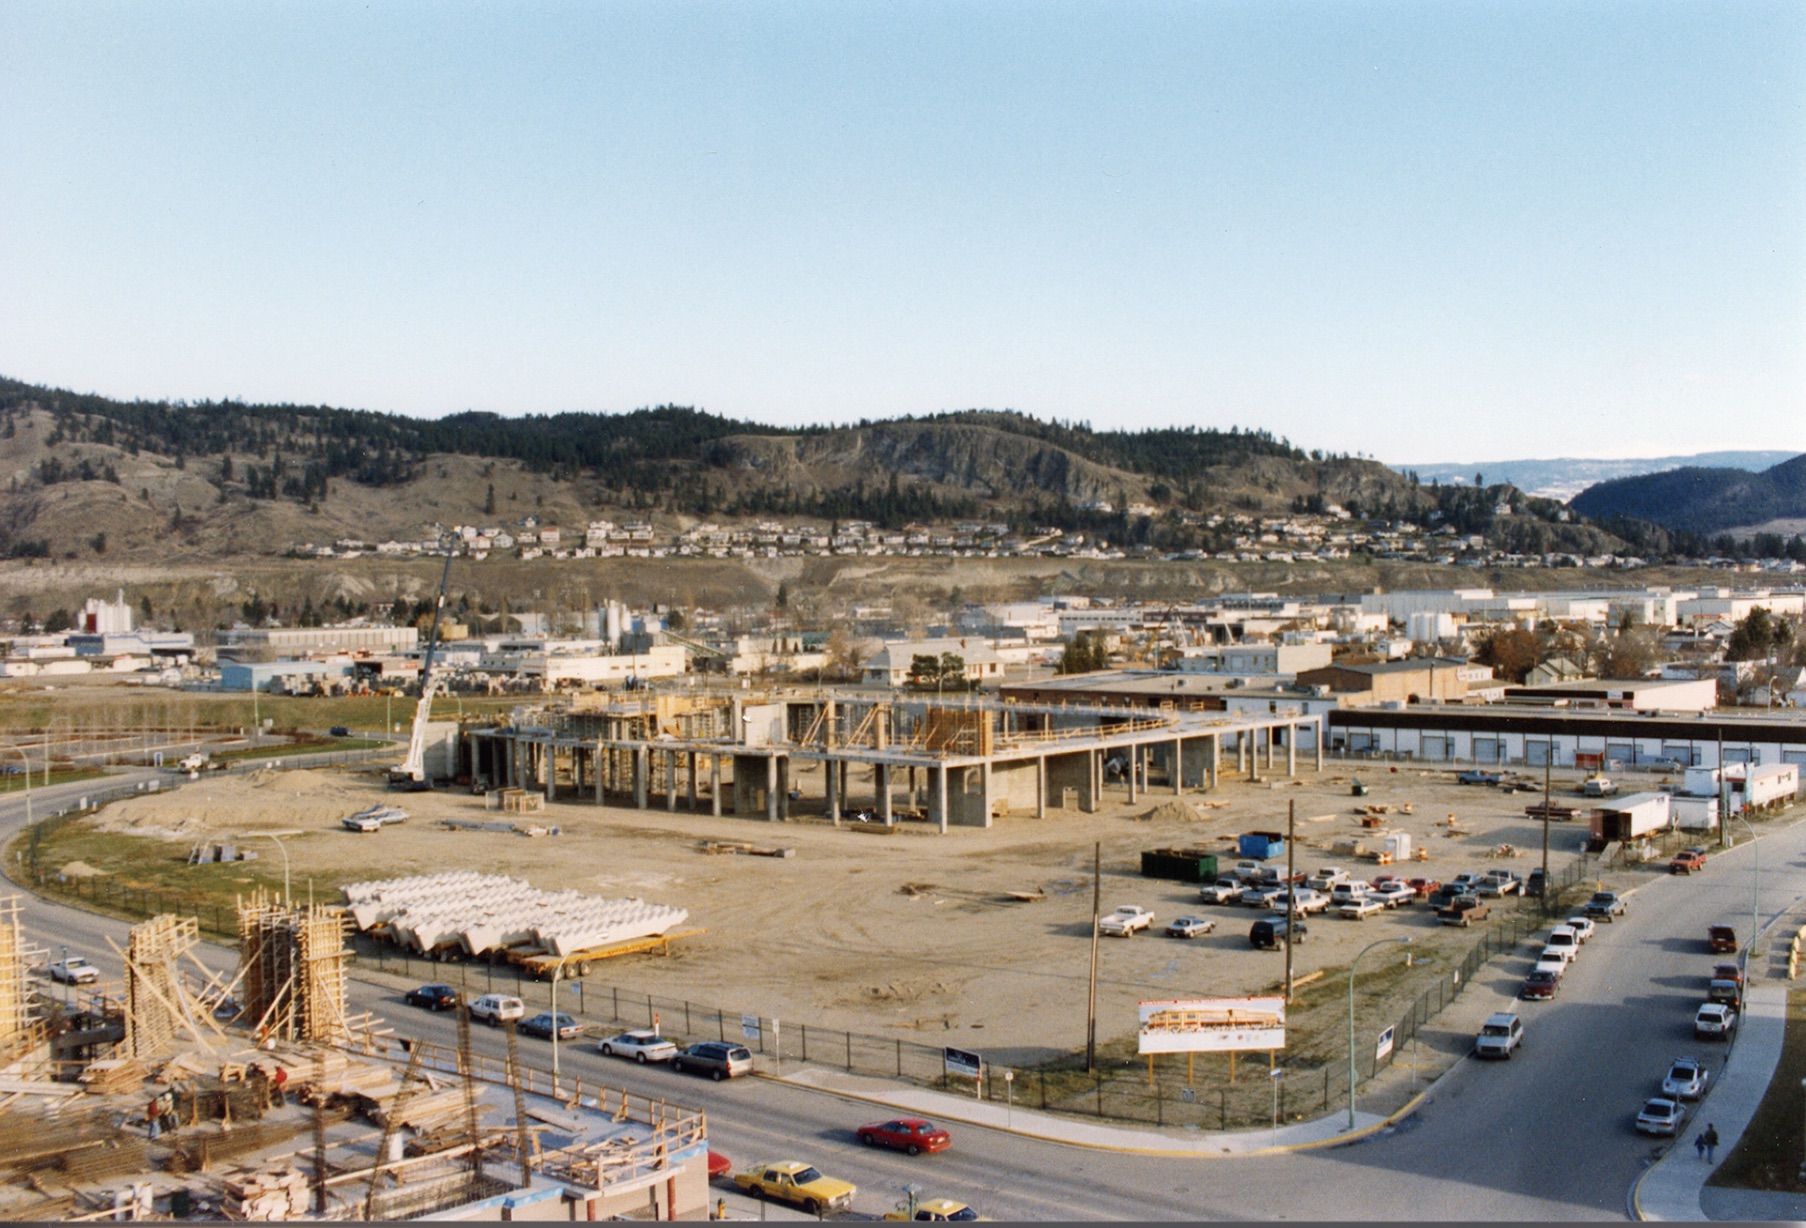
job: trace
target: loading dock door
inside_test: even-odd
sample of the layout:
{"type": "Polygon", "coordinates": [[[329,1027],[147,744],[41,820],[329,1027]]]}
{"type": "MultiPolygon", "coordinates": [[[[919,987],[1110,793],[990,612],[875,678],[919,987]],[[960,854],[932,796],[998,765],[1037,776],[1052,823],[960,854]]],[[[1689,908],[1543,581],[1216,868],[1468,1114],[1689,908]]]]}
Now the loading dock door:
{"type": "Polygon", "coordinates": [[[1501,762],[1501,743],[1498,737],[1477,737],[1473,739],[1474,757],[1476,762],[1486,764],[1495,764],[1501,762]]]}
{"type": "Polygon", "coordinates": [[[1447,761],[1450,757],[1451,739],[1444,735],[1425,735],[1420,738],[1420,755],[1422,759],[1430,761],[1447,761]]]}
{"type": "Polygon", "coordinates": [[[1551,764],[1550,749],[1550,742],[1546,740],[1536,740],[1526,739],[1525,746],[1525,762],[1527,766],[1539,767],[1551,764]]]}

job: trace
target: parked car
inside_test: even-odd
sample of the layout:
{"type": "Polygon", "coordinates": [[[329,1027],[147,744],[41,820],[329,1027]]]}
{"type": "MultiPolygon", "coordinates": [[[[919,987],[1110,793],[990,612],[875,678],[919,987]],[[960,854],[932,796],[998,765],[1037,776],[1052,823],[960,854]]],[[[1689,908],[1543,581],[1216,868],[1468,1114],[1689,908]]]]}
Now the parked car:
{"type": "Polygon", "coordinates": [[[1713,925],[1708,927],[1707,943],[1710,953],[1736,953],[1739,945],[1735,927],[1728,925],[1713,925]]]}
{"type": "Polygon", "coordinates": [[[1556,963],[1565,971],[1570,961],[1574,958],[1575,950],[1572,946],[1565,946],[1557,944],[1546,944],[1538,956],[1537,962],[1539,966],[1545,963],[1556,963]]]}
{"type": "Polygon", "coordinates": [[[1705,868],[1706,862],[1705,854],[1688,848],[1676,854],[1671,860],[1668,867],[1671,874],[1683,874],[1690,875],[1705,868]]]}
{"type": "Polygon", "coordinates": [[[1251,946],[1258,949],[1277,949],[1288,941],[1303,942],[1308,934],[1308,928],[1303,921],[1294,921],[1282,916],[1271,920],[1256,921],[1251,928],[1249,938],[1251,946]]]}
{"type": "Polygon", "coordinates": [[[1105,935],[1128,938],[1138,931],[1151,927],[1155,920],[1154,914],[1149,910],[1137,905],[1127,905],[1116,908],[1112,913],[1102,917],[1099,923],[1099,932],[1105,935]]]}
{"type": "Polygon", "coordinates": [[[1330,899],[1321,893],[1307,887],[1292,888],[1290,898],[1284,889],[1268,901],[1267,908],[1283,913],[1291,910],[1301,915],[1309,915],[1325,911],[1329,907],[1330,899]]]}
{"type": "Polygon", "coordinates": [[[1406,880],[1419,899],[1428,899],[1443,886],[1438,880],[1425,877],[1414,877],[1406,880]]]}
{"type": "Polygon", "coordinates": [[[1522,893],[1526,898],[1541,898],[1546,890],[1546,877],[1543,870],[1539,867],[1530,872],[1523,884],[1522,893]]]}
{"type": "Polygon", "coordinates": [[[1583,796],[1594,798],[1601,798],[1617,794],[1617,785],[1609,778],[1603,775],[1594,775],[1587,778],[1582,782],[1579,791],[1583,796]]]}
{"type": "Polygon", "coordinates": [[[679,1047],[672,1041],[650,1030],[632,1030],[600,1041],[597,1050],[605,1056],[618,1056],[631,1059],[641,1064],[670,1061],[676,1057],[679,1047]]]}
{"type": "Polygon", "coordinates": [[[1711,980],[1726,980],[1734,982],[1741,988],[1744,983],[1743,971],[1738,964],[1731,962],[1715,964],[1711,976],[1711,980]]]}
{"type": "Polygon", "coordinates": [[[1585,915],[1568,917],[1562,924],[1565,927],[1573,930],[1578,941],[1583,945],[1592,937],[1596,930],[1595,922],[1585,915]]]}
{"type": "Polygon", "coordinates": [[[948,1131],[920,1118],[899,1118],[860,1126],[856,1132],[858,1139],[867,1146],[884,1147],[903,1151],[912,1156],[923,1152],[934,1153],[946,1150],[951,1146],[951,1136],[948,1131]]]}
{"type": "Polygon", "coordinates": [[[100,977],[100,970],[83,956],[73,955],[62,960],[49,964],[48,972],[53,981],[71,984],[85,984],[98,981],[100,977]]]}
{"type": "Polygon", "coordinates": [[[813,1166],[795,1160],[760,1165],[735,1175],[734,1182],[738,1188],[759,1198],[774,1198],[800,1207],[810,1214],[819,1215],[827,1211],[848,1209],[857,1190],[853,1184],[827,1177],[813,1166]]]}
{"type": "Polygon", "coordinates": [[[982,1218],[967,1204],[951,1199],[935,1198],[900,1204],[882,1217],[887,1221],[964,1222],[976,1221],[982,1218]]]}
{"type": "Polygon", "coordinates": [[[1546,951],[1538,959],[1533,968],[1533,972],[1552,972],[1558,977],[1565,975],[1567,968],[1567,962],[1565,958],[1559,955],[1553,955],[1546,951]]]}
{"type": "Polygon", "coordinates": [[[1686,1107],[1677,1100],[1664,1097],[1648,1099],[1636,1119],[1635,1128],[1639,1133],[1671,1137],[1677,1135],[1686,1117],[1686,1107]]]}
{"type": "Polygon", "coordinates": [[[1164,931],[1167,936],[1185,939],[1189,939],[1208,934],[1214,927],[1215,923],[1213,919],[1191,916],[1181,916],[1168,924],[1164,931]]]}
{"type": "Polygon", "coordinates": [[[1243,859],[1236,862],[1231,871],[1232,876],[1244,883],[1252,882],[1259,878],[1266,867],[1264,863],[1258,860],[1243,859]]]}
{"type": "Polygon", "coordinates": [[[1279,886],[1253,886],[1245,889],[1238,898],[1238,902],[1242,907],[1259,908],[1266,908],[1272,899],[1282,896],[1286,888],[1279,886]]]}
{"type": "Polygon", "coordinates": [[[562,1012],[548,1012],[540,1013],[520,1023],[519,1030],[522,1034],[547,1039],[552,1038],[555,1029],[558,1040],[570,1040],[582,1035],[584,1026],[571,1016],[562,1012]]]}
{"type": "Polygon", "coordinates": [[[429,984],[407,991],[404,995],[404,1001],[407,1005],[425,1008],[436,1012],[455,1007],[458,1000],[458,991],[452,986],[445,984],[429,984]]]}
{"type": "Polygon", "coordinates": [[[1389,908],[1397,908],[1416,899],[1416,893],[1407,883],[1401,880],[1394,879],[1383,882],[1376,882],[1369,894],[1369,898],[1376,900],[1389,908]]]}
{"type": "Polygon", "coordinates": [[[1457,893],[1478,894],[1485,875],[1475,872],[1463,872],[1454,877],[1449,884],[1457,893]]]}
{"type": "Polygon", "coordinates": [[[1347,871],[1337,867],[1322,867],[1306,880],[1306,885],[1319,892],[1329,892],[1339,883],[1347,881],[1350,877],[1347,871]]]}
{"type": "Polygon", "coordinates": [[[681,1051],[672,1060],[673,1069],[682,1072],[707,1073],[714,1081],[750,1074],[753,1069],[753,1056],[751,1051],[742,1046],[726,1042],[705,1042],[694,1043],[681,1051]]]}
{"type": "Polygon", "coordinates": [[[1470,769],[1457,774],[1457,783],[1464,785],[1498,785],[1503,778],[1502,774],[1476,769],[1470,769]]]}
{"type": "Polygon", "coordinates": [[[708,1177],[710,1181],[730,1176],[733,1169],[733,1164],[730,1158],[721,1153],[710,1149],[707,1154],[707,1163],[708,1177]]]}
{"type": "Polygon", "coordinates": [[[1695,1037],[1707,1039],[1729,1040],[1737,1025],[1737,1011],[1726,1004],[1707,1002],[1697,1009],[1694,1027],[1695,1037]]]}
{"type": "Polygon", "coordinates": [[[1527,975],[1520,989],[1519,997],[1526,1000],[1550,1000],[1556,995],[1562,974],[1559,969],[1547,968],[1540,964],[1527,975]]]}
{"type": "Polygon", "coordinates": [[[1476,1056],[1509,1059],[1515,1049],[1521,1046],[1524,1030],[1519,1017],[1513,1012],[1501,1012],[1489,1016],[1483,1024],[1477,1037],[1475,1050],[1476,1056]]]}
{"type": "Polygon", "coordinates": [[[351,731],[348,727],[340,725],[335,725],[330,728],[328,732],[330,737],[339,738],[345,738],[351,736],[351,731]]]}
{"type": "Polygon", "coordinates": [[[1743,987],[1741,981],[1737,980],[1715,978],[1708,984],[1707,1001],[1721,1004],[1740,1009],[1743,987]]]}
{"type": "Polygon", "coordinates": [[[1688,1057],[1679,1057],[1674,1060],[1662,1084],[1663,1095],[1676,1100],[1697,1100],[1702,1096],[1709,1080],[1709,1073],[1699,1059],[1688,1057]]]}
{"type": "Polygon", "coordinates": [[[1231,877],[1217,879],[1214,883],[1206,884],[1200,889],[1200,896],[1204,902],[1212,904],[1234,904],[1246,886],[1239,880],[1231,877]]]}
{"type": "Polygon", "coordinates": [[[1485,920],[1490,913],[1490,906],[1476,896],[1464,894],[1456,897],[1447,905],[1437,910],[1437,916],[1442,924],[1464,927],[1469,927],[1474,921],[1485,920]]]}
{"type": "Polygon", "coordinates": [[[1583,911],[1586,916],[1610,922],[1627,911],[1627,900],[1616,892],[1596,891],[1584,907],[1583,911]]]}
{"type": "Polygon", "coordinates": [[[1364,921],[1367,917],[1383,913],[1387,906],[1380,900],[1371,896],[1361,896],[1340,905],[1336,909],[1341,918],[1364,921]]]}
{"type": "Polygon", "coordinates": [[[1518,892],[1522,886],[1522,879],[1511,871],[1500,869],[1488,870],[1483,876],[1479,888],[1479,894],[1487,896],[1497,896],[1501,897],[1518,892]]]}
{"type": "Polygon", "coordinates": [[[520,998],[508,995],[491,993],[481,996],[472,1002],[469,1009],[472,1019],[493,1026],[508,1020],[521,1020],[525,1016],[524,1003],[520,998]]]}
{"type": "Polygon", "coordinates": [[[1545,943],[1545,953],[1551,949],[1559,949],[1565,951],[1567,960],[1572,960],[1577,957],[1581,940],[1572,926],[1560,925],[1553,928],[1545,943]]]}

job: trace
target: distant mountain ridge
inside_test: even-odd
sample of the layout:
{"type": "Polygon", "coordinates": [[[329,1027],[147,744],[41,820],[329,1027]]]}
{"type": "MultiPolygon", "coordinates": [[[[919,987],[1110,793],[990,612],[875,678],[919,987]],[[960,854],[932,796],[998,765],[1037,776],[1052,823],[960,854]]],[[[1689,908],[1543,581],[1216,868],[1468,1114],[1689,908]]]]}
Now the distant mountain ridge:
{"type": "Polygon", "coordinates": [[[1806,517],[1806,455],[1799,455],[1755,474],[1736,468],[1691,467],[1604,482],[1584,490],[1570,502],[1581,514],[1601,520],[1630,516],[1669,528],[1705,533],[1760,526],[1769,522],[1806,517]]]}
{"type": "Polygon", "coordinates": [[[1568,502],[1585,489],[1609,481],[1688,468],[1764,471],[1798,454],[1794,451],[1720,451],[1652,458],[1563,458],[1500,460],[1476,462],[1415,464],[1394,463],[1390,466],[1401,473],[1415,472],[1423,482],[1471,483],[1476,472],[1482,474],[1486,484],[1509,483],[1529,494],[1568,502]]]}

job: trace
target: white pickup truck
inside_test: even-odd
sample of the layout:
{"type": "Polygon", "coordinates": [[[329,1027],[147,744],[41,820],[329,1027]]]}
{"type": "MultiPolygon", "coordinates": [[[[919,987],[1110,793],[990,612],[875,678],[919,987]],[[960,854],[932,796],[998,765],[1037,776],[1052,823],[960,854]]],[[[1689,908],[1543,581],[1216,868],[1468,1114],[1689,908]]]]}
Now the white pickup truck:
{"type": "Polygon", "coordinates": [[[1343,918],[1358,920],[1365,920],[1368,916],[1384,912],[1386,907],[1383,901],[1372,897],[1362,896],[1341,904],[1337,910],[1343,918]]]}
{"type": "Polygon", "coordinates": [[[1137,931],[1151,928],[1155,919],[1154,914],[1141,906],[1130,905],[1119,907],[1112,913],[1101,918],[1099,922],[1099,932],[1105,935],[1129,938],[1137,931]]]}

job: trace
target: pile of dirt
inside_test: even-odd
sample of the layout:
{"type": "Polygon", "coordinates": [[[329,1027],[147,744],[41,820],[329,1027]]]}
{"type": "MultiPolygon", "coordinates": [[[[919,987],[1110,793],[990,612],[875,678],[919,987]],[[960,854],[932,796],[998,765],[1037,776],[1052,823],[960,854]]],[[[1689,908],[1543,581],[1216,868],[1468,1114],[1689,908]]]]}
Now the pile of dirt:
{"type": "Polygon", "coordinates": [[[65,864],[59,868],[60,875],[64,878],[85,878],[104,875],[106,872],[98,869],[81,860],[76,860],[65,864]]]}
{"type": "Polygon", "coordinates": [[[1141,822],[1199,822],[1204,818],[1196,809],[1186,802],[1175,800],[1163,803],[1137,816],[1141,822]]]}

